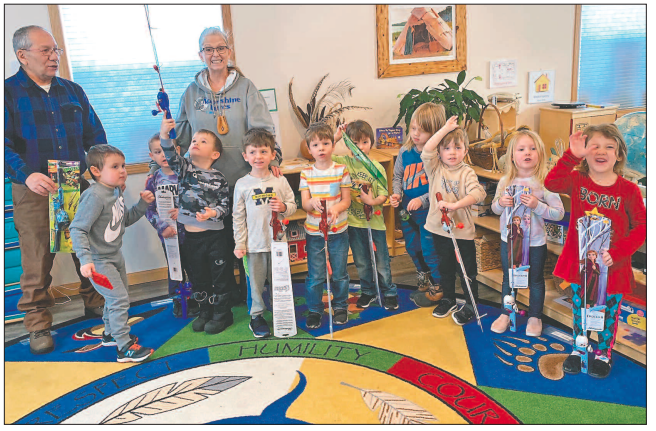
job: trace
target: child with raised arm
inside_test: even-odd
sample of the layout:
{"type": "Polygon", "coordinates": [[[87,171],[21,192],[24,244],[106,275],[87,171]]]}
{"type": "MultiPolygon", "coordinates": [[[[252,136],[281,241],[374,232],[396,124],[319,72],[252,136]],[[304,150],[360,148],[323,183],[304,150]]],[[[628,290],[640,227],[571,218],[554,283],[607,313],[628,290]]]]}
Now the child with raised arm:
{"type": "MultiPolygon", "coordinates": [[[[512,264],[509,257],[510,245],[507,240],[512,231],[509,232],[506,208],[514,206],[514,199],[504,192],[509,185],[525,186],[531,188],[531,194],[521,194],[521,202],[533,211],[526,215],[530,224],[529,255],[529,301],[528,320],[526,331],[526,336],[539,337],[542,331],[541,319],[545,296],[544,268],[547,256],[546,233],[544,225],[544,218],[555,221],[563,219],[565,211],[560,196],[545,189],[544,180],[546,173],[546,154],[543,141],[536,133],[528,130],[520,130],[513,135],[508,145],[507,153],[511,160],[506,165],[506,172],[499,182],[492,206],[493,211],[500,215],[501,245],[501,259],[503,274],[501,301],[503,305],[503,298],[511,293],[508,270],[512,264]]],[[[503,312],[491,325],[491,330],[496,333],[504,333],[510,325],[510,317],[503,312]]],[[[522,242],[518,241],[513,254],[514,259],[524,254],[524,250],[519,248],[522,242]]],[[[523,229],[515,224],[515,232],[523,229]]],[[[514,220],[520,216],[515,216],[512,222],[517,223],[522,220],[514,220]]]]}
{"type": "Polygon", "coordinates": [[[432,235],[425,228],[429,207],[429,182],[421,156],[424,147],[429,138],[439,130],[446,122],[444,106],[428,102],[421,105],[414,112],[411,119],[407,140],[399,151],[394,167],[393,184],[393,193],[389,201],[394,208],[398,207],[407,214],[401,216],[401,223],[406,249],[414,264],[417,272],[417,290],[411,293],[410,298],[419,307],[435,306],[442,297],[441,280],[439,269],[439,257],[435,250],[432,235]]]}
{"type": "Polygon", "coordinates": [[[332,293],[333,323],[340,325],[348,322],[347,306],[349,282],[347,266],[349,243],[348,233],[347,210],[351,202],[350,194],[351,180],[346,166],[332,161],[331,156],[335,146],[333,130],[327,123],[318,122],[310,125],[306,132],[305,137],[310,153],[316,161],[313,166],[303,169],[300,175],[299,189],[301,193],[303,208],[308,213],[305,223],[308,272],[306,280],[306,300],[309,311],[306,321],[307,329],[320,328],[324,309],[322,298],[326,274],[325,240],[320,228],[321,214],[324,210],[320,201],[325,199],[328,219],[328,248],[332,273],[331,289],[332,293]]]}
{"type": "Polygon", "coordinates": [[[83,276],[90,278],[94,288],[106,299],[103,314],[104,329],[101,342],[103,346],[117,346],[117,362],[141,362],[150,356],[154,350],[137,344],[138,338],[130,333],[128,322],[128,310],[130,306],[127,275],[124,258],[121,252],[122,240],[125,228],[135,223],[145,214],[148,203],[155,199],[150,191],[141,191],[139,202],[127,211],[125,209],[123,191],[127,177],[124,154],[118,148],[105,144],[92,146],[85,159],[90,173],[95,182],[81,196],[77,213],[70,227],[72,246],[80,261],[80,271],[83,276]],[[92,277],[94,272],[106,276],[111,284],[112,289],[97,284],[92,277]]]}
{"type": "MultiPolygon", "coordinates": [[[[639,187],[620,176],[627,159],[627,147],[622,135],[614,124],[591,125],[569,137],[570,147],[546,176],[545,187],[554,192],[570,194],[571,200],[571,212],[570,225],[563,250],[554,270],[554,274],[570,283],[575,295],[581,298],[583,294],[579,272],[579,242],[576,224],[579,218],[594,210],[611,220],[613,233],[611,238],[610,249],[601,251],[601,259],[608,268],[608,277],[606,298],[605,331],[598,333],[600,355],[596,355],[589,368],[589,375],[602,379],[610,373],[612,362],[611,353],[617,334],[617,328],[623,294],[632,292],[635,284],[631,263],[631,257],[646,239],[646,210],[639,187]]],[[[569,374],[578,374],[581,370],[581,357],[575,348],[563,364],[563,370],[569,374]]],[[[573,301],[573,331],[574,339],[583,332],[581,325],[581,302],[573,301]]]]}
{"type": "MultiPolygon", "coordinates": [[[[297,207],[293,192],[285,176],[275,177],[269,169],[269,165],[275,158],[275,140],[273,135],[264,128],[255,128],[248,131],[243,139],[243,157],[251,166],[251,172],[238,180],[235,185],[233,213],[233,228],[235,244],[234,254],[239,260],[245,256],[248,270],[247,284],[248,290],[247,304],[250,317],[249,327],[255,338],[269,337],[270,328],[262,315],[266,309],[262,296],[265,289],[265,281],[272,283],[271,249],[272,233],[271,221],[273,211],[277,212],[280,220],[295,214],[297,207]]],[[[272,293],[268,296],[272,299],[272,293]]]]}
{"type": "MultiPolygon", "coordinates": [[[[166,252],[165,238],[177,237],[180,245],[184,242],[184,226],[176,221],[179,210],[178,196],[179,192],[177,175],[169,166],[160,142],[160,136],[159,132],[150,138],[148,142],[150,159],[160,167],[153,175],[148,177],[146,183],[146,190],[151,191],[155,196],[157,190],[170,190],[173,196],[175,208],[170,212],[169,217],[176,222],[176,227],[169,225],[158,213],[156,200],[150,203],[146,212],[146,217],[158,234],[168,263],[168,256],[166,252]]],[[[182,308],[181,299],[175,292],[179,285],[180,281],[172,280],[169,273],[168,279],[169,287],[169,296],[173,301],[173,316],[182,317],[182,308]]],[[[197,317],[200,311],[198,302],[190,298],[187,302],[187,315],[191,317],[197,317]]],[[[184,256],[181,255],[181,265],[184,261],[184,256]]],[[[176,150],[179,155],[179,148],[176,144],[176,150]]],[[[185,271],[183,266],[183,277],[185,271]]]]}
{"type": "Polygon", "coordinates": [[[478,295],[476,252],[474,240],[475,236],[475,229],[471,206],[484,200],[486,196],[485,190],[478,181],[478,177],[470,166],[464,163],[464,158],[468,150],[468,141],[466,133],[458,126],[457,117],[451,117],[441,129],[430,138],[424,147],[421,157],[430,182],[430,208],[425,229],[432,233],[435,249],[440,257],[440,270],[444,295],[432,313],[434,317],[444,318],[456,309],[455,285],[456,271],[459,275],[465,299],[466,305],[452,315],[453,319],[458,325],[464,325],[473,319],[475,315],[462,270],[456,258],[454,246],[450,234],[443,230],[441,222],[441,212],[443,208],[449,211],[449,216],[453,221],[452,231],[457,243],[465,270],[470,280],[471,291],[475,301],[478,295]],[[443,200],[437,202],[436,192],[441,192],[443,200]]]}
{"type": "MultiPolygon", "coordinates": [[[[349,243],[360,280],[362,294],[356,303],[359,308],[368,308],[371,303],[377,300],[377,294],[369,245],[368,227],[371,228],[372,239],[375,245],[375,256],[379,287],[383,298],[383,305],[386,310],[393,310],[398,309],[398,299],[396,286],[393,282],[390,266],[390,260],[386,237],[386,229],[382,212],[382,205],[386,202],[388,193],[369,172],[362,163],[352,156],[337,156],[333,155],[331,160],[347,166],[351,180],[351,204],[348,210],[348,227],[349,243]],[[364,211],[364,204],[371,206],[372,210],[371,219],[367,221],[364,211]],[[362,189],[363,184],[369,186],[369,192],[365,193],[362,189]]],[[[358,120],[339,127],[335,135],[335,142],[339,141],[344,130],[362,152],[368,156],[375,140],[373,130],[367,122],[358,120]]],[[[377,161],[372,160],[373,165],[386,177],[385,170],[377,161]]]]}
{"type": "Polygon", "coordinates": [[[213,132],[203,129],[199,130],[193,135],[189,151],[191,161],[179,155],[175,150],[169,136],[169,131],[175,127],[175,119],[167,120],[164,115],[160,131],[161,145],[169,165],[178,177],[179,187],[179,208],[178,221],[185,227],[185,240],[181,248],[196,301],[200,303],[200,314],[192,323],[192,329],[196,332],[204,331],[208,334],[219,334],[233,323],[233,316],[230,305],[230,291],[233,269],[232,265],[230,239],[226,237],[223,220],[229,211],[229,195],[228,184],[222,173],[212,167],[213,162],[221,156],[222,142],[213,132]]]}

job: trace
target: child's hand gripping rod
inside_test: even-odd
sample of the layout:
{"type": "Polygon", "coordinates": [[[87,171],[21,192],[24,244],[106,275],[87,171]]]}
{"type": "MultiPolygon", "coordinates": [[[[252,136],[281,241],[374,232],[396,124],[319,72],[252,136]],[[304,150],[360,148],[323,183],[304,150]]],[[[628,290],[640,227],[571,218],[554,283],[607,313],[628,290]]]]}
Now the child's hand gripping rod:
{"type": "MultiPolygon", "coordinates": [[[[469,278],[466,272],[455,237],[452,231],[452,227],[453,221],[448,217],[446,209],[441,209],[442,214],[441,221],[443,230],[450,234],[453,244],[457,260],[460,265],[463,276],[472,304],[477,320],[479,326],[483,333],[483,327],[481,323],[481,318],[478,312],[477,306],[469,282],[469,278]]],[[[436,195],[437,203],[443,200],[441,193],[437,191],[436,195]]],[[[457,227],[461,229],[461,226],[457,227]]]]}
{"type": "Polygon", "coordinates": [[[326,200],[322,198],[321,202],[322,210],[321,215],[321,219],[319,225],[319,229],[322,233],[324,237],[325,243],[326,269],[326,278],[328,298],[329,312],[329,325],[331,340],[333,337],[333,314],[331,298],[330,278],[332,274],[332,270],[329,259],[328,242],[328,233],[329,225],[327,219],[327,207],[326,200]]]}
{"type": "MultiPolygon", "coordinates": [[[[378,302],[381,308],[383,307],[382,299],[379,284],[378,276],[375,253],[376,251],[376,247],[373,241],[371,229],[369,222],[371,217],[372,210],[371,206],[363,203],[364,208],[364,212],[367,220],[368,226],[367,225],[369,243],[370,245],[370,253],[375,283],[377,292],[378,302]]],[[[362,192],[368,194],[369,190],[369,186],[366,184],[362,184],[362,192]]],[[[376,215],[380,215],[380,211],[376,211],[376,215]]]]}

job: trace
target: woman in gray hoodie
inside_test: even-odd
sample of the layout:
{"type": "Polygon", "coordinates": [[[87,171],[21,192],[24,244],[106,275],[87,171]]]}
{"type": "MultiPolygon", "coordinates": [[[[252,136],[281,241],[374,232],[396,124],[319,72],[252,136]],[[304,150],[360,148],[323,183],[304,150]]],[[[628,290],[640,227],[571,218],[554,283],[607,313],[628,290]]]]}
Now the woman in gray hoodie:
{"type": "MultiPolygon", "coordinates": [[[[275,135],[274,125],[265,100],[253,83],[231,62],[232,49],[227,36],[219,27],[209,27],[202,32],[199,39],[199,57],[207,66],[196,75],[194,80],[187,88],[181,97],[178,117],[176,121],[177,143],[181,148],[181,154],[185,154],[189,148],[194,132],[200,129],[207,129],[217,134],[223,145],[223,152],[220,157],[212,166],[223,174],[227,180],[230,190],[231,204],[236,181],[250,172],[251,167],[242,156],[242,138],[250,128],[261,127],[275,135]]],[[[276,177],[280,175],[279,166],[282,160],[282,154],[279,142],[275,144],[276,159],[271,163],[271,170],[276,177]]],[[[246,300],[245,283],[242,282],[242,293],[233,297],[234,302],[241,302],[246,300]]],[[[231,215],[223,221],[232,239],[232,219],[231,215]]],[[[240,279],[245,280],[244,272],[240,263],[240,279]]]]}

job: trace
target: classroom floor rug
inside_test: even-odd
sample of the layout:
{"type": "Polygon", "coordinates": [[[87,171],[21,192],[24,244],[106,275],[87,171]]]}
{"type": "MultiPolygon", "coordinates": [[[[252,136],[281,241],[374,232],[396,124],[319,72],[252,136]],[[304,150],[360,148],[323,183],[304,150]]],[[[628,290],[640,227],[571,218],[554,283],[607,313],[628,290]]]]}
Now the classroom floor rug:
{"type": "MultiPolygon", "coordinates": [[[[335,326],[331,339],[326,313],[319,329],[306,330],[304,284],[294,284],[298,334],[290,339],[254,338],[248,327],[249,317],[245,305],[233,308],[234,324],[219,335],[192,332],[190,319],[173,318],[171,300],[162,299],[132,304],[129,323],[142,344],[157,349],[148,361],[138,364],[117,364],[115,347],[101,347],[102,319],[78,319],[52,328],[56,351],[45,355],[31,355],[27,336],[5,343],[5,423],[122,424],[165,424],[180,423],[223,424],[375,424],[384,423],[427,424],[515,424],[646,423],[646,368],[614,353],[611,376],[601,380],[582,374],[574,376],[563,374],[561,365],[571,348],[571,333],[545,323],[542,337],[525,337],[526,318],[520,318],[516,333],[494,334],[488,328],[501,311],[492,305],[479,304],[484,331],[474,322],[459,327],[451,318],[434,319],[431,308],[419,308],[410,300],[411,286],[399,286],[399,310],[386,311],[374,303],[365,311],[356,307],[360,286],[352,282],[349,294],[349,323],[335,326]]],[[[271,313],[264,314],[271,325],[271,313]]]]}

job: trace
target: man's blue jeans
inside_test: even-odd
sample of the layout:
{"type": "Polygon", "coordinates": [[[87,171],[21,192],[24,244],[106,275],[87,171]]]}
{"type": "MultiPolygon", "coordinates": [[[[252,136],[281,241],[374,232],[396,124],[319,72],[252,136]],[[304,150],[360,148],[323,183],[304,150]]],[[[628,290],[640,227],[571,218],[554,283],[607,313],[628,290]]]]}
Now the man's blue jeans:
{"type": "MultiPolygon", "coordinates": [[[[545,290],[544,269],[547,253],[547,244],[529,248],[529,304],[528,317],[532,317],[541,318],[545,297],[545,290]]],[[[502,290],[502,305],[504,296],[511,294],[511,289],[509,284],[508,263],[508,250],[507,242],[501,240],[501,260],[503,273],[502,290]]]]}
{"type": "MultiPolygon", "coordinates": [[[[377,296],[372,262],[371,259],[369,239],[367,229],[348,226],[349,241],[354,261],[359,275],[362,293],[373,296],[377,296]]],[[[386,238],[386,231],[371,230],[373,241],[376,247],[375,256],[378,275],[378,281],[382,296],[391,297],[397,296],[397,287],[392,281],[389,253],[386,238]]]]}
{"type": "MultiPolygon", "coordinates": [[[[306,280],[306,302],[310,312],[323,314],[324,307],[322,301],[324,285],[326,281],[326,272],[325,243],[323,235],[314,235],[306,234],[306,243],[308,273],[306,280]]],[[[340,234],[328,234],[328,247],[330,263],[333,271],[330,287],[333,298],[333,309],[347,309],[349,278],[347,267],[349,244],[348,232],[346,230],[340,234]]]]}
{"type": "Polygon", "coordinates": [[[417,271],[425,272],[429,271],[433,279],[433,283],[437,285],[441,284],[441,276],[439,270],[440,259],[435,250],[432,234],[424,228],[428,211],[426,210],[416,210],[411,215],[411,221],[405,221],[401,220],[401,226],[405,241],[406,250],[415,264],[417,271]]]}

